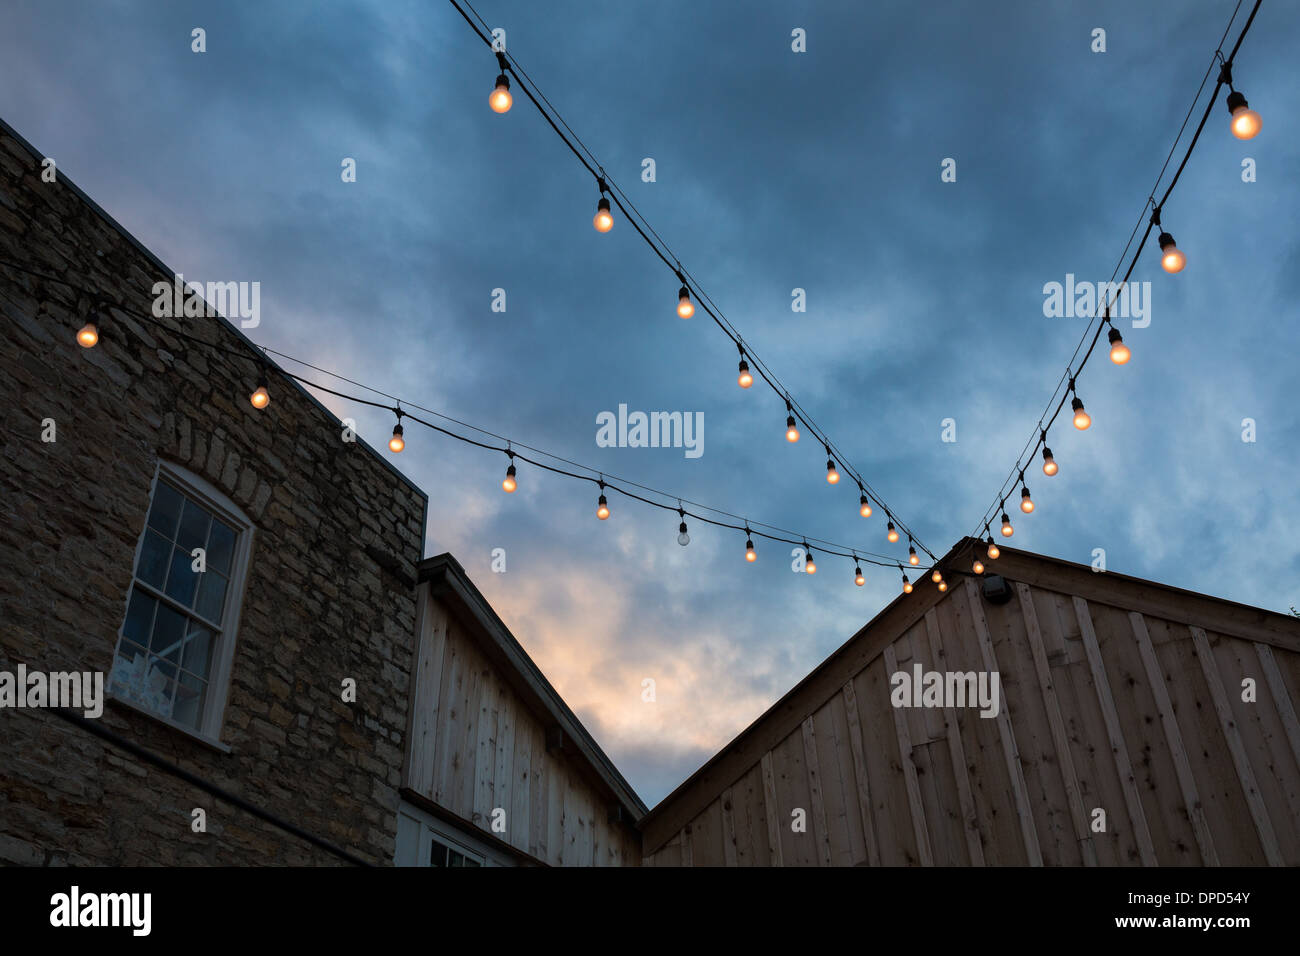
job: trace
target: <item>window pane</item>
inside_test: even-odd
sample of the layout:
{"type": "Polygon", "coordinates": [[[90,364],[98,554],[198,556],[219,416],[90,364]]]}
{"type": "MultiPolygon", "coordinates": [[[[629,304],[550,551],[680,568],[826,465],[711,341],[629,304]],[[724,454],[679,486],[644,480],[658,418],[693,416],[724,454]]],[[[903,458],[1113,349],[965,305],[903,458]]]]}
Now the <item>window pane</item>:
{"type": "Polygon", "coordinates": [[[182,665],[185,671],[202,678],[207,678],[209,674],[210,649],[212,644],[212,632],[196,622],[192,622],[186,644],[182,665]]]}
{"type": "Polygon", "coordinates": [[[174,720],[191,727],[197,728],[200,724],[206,687],[206,683],[193,675],[182,672],[177,686],[175,699],[171,716],[174,720]]]}
{"type": "Polygon", "coordinates": [[[154,587],[162,589],[166,576],[168,559],[172,551],[171,542],[155,531],[151,529],[146,531],[142,546],[136,573],[139,578],[154,587]]]}
{"type": "Polygon", "coordinates": [[[170,716],[172,711],[172,684],[157,657],[152,658],[142,650],[123,642],[115,659],[110,686],[113,693],[163,716],[170,716]]]}
{"type": "Polygon", "coordinates": [[[205,547],[210,519],[210,514],[192,500],[186,499],[176,543],[187,552],[199,547],[205,547]]]}
{"type": "Polygon", "coordinates": [[[462,866],[467,867],[481,867],[482,865],[479,860],[469,857],[464,857],[462,866]]]}
{"type": "Polygon", "coordinates": [[[430,867],[448,867],[448,848],[435,840],[431,844],[430,867]]]}
{"type": "Polygon", "coordinates": [[[223,606],[227,583],[225,578],[211,569],[209,564],[209,570],[200,576],[198,595],[195,610],[204,617],[219,624],[222,618],[223,606]]]}
{"type": "Polygon", "coordinates": [[[148,519],[148,526],[156,529],[169,539],[174,539],[184,500],[179,492],[161,480],[157,482],[152,505],[148,519]]]}
{"type": "Polygon", "coordinates": [[[219,571],[229,577],[236,535],[235,531],[218,519],[214,518],[212,523],[206,559],[208,568],[219,571]]]}
{"type": "Polygon", "coordinates": [[[136,586],[132,592],[123,629],[123,638],[147,647],[157,601],[136,586]]]}
{"type": "Polygon", "coordinates": [[[159,655],[165,655],[179,649],[189,621],[183,616],[160,601],[150,646],[151,651],[159,655]]]}
{"type": "Polygon", "coordinates": [[[178,547],[173,551],[170,569],[165,590],[166,594],[185,606],[191,606],[196,592],[199,574],[192,569],[194,559],[188,552],[178,547]]]}

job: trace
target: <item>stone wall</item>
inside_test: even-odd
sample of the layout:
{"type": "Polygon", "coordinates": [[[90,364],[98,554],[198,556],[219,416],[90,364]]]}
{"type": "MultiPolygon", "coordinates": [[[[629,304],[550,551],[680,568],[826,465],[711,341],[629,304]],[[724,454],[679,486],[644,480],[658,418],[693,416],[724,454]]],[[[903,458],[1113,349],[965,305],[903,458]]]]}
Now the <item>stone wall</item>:
{"type": "MultiPolygon", "coordinates": [[[[220,739],[229,753],[111,700],[101,723],[142,747],[371,862],[388,865],[393,857],[415,618],[415,567],[421,556],[426,497],[363,444],[341,441],[341,423],[303,391],[272,370],[270,407],[258,412],[246,400],[257,379],[256,364],[182,339],[114,309],[95,349],[80,349],[74,337],[93,301],[59,284],[0,266],[0,403],[5,417],[0,442],[0,670],[102,670],[107,682],[158,459],[169,460],[203,476],[237,503],[257,526],[220,739]],[[356,678],[357,703],[342,702],[341,682],[356,678]],[[41,442],[42,419],[56,421],[57,442],[41,442]]],[[[340,859],[252,816],[44,711],[0,709],[0,864],[329,864],[340,859]],[[208,833],[191,833],[192,809],[206,810],[208,833]]],[[[152,285],[172,274],[67,182],[43,183],[39,160],[0,123],[0,258],[17,261],[150,314],[152,285]]],[[[217,317],[168,320],[205,342],[253,354],[236,329],[217,317]]]]}

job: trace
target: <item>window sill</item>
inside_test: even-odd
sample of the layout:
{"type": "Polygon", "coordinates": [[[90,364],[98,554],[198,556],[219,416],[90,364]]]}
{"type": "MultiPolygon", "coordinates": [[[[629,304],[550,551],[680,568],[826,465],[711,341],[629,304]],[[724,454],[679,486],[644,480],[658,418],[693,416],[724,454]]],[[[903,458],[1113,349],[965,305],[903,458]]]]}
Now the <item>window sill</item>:
{"type": "Polygon", "coordinates": [[[200,733],[177,722],[146,709],[124,698],[118,697],[109,692],[106,695],[107,701],[115,707],[139,714],[191,740],[223,754],[229,754],[233,752],[231,747],[217,739],[200,733]]]}

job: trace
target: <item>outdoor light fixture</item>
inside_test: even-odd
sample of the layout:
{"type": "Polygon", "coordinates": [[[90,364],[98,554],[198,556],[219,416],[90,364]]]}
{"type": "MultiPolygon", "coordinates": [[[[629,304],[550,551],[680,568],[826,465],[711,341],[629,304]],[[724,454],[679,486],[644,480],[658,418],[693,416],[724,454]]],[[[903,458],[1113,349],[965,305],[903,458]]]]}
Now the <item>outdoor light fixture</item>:
{"type": "Polygon", "coordinates": [[[1073,420],[1074,427],[1080,430],[1085,430],[1091,426],[1091,418],[1085,410],[1083,402],[1076,395],[1072,401],[1071,405],[1074,413],[1073,420]]]}
{"type": "Polygon", "coordinates": [[[610,515],[610,511],[605,494],[601,494],[598,499],[597,516],[599,520],[606,520],[610,515]]]}
{"type": "Polygon", "coordinates": [[[399,421],[394,427],[388,446],[392,452],[399,453],[404,450],[405,444],[403,434],[403,428],[399,421]]]}
{"type": "Polygon", "coordinates": [[[809,574],[815,574],[817,569],[813,554],[805,542],[804,546],[806,551],[805,572],[809,574]]]}
{"type": "Polygon", "coordinates": [[[983,574],[985,570],[985,567],[981,560],[977,556],[974,560],[972,568],[975,574],[983,574]]]}
{"type": "Polygon", "coordinates": [[[508,467],[506,476],[503,480],[502,485],[503,490],[508,493],[514,493],[517,487],[516,474],[516,469],[512,462],[508,467]]]}
{"type": "Polygon", "coordinates": [[[791,402],[787,399],[786,403],[788,412],[786,427],[786,438],[788,442],[793,443],[797,442],[800,436],[792,410],[791,402]]]}
{"type": "Polygon", "coordinates": [[[754,380],[746,361],[742,358],[739,363],[739,373],[737,381],[740,387],[746,389],[751,387],[754,380]]]}
{"type": "Polygon", "coordinates": [[[941,592],[945,592],[948,587],[947,583],[944,581],[939,581],[938,584],[938,590],[941,592]]]}
{"type": "Polygon", "coordinates": [[[942,582],[943,578],[940,570],[936,568],[933,571],[931,577],[933,582],[937,584],[942,582]]]}
{"type": "Polygon", "coordinates": [[[1014,530],[1010,522],[1009,516],[1004,512],[1002,515],[1002,519],[1001,534],[1005,537],[1012,537],[1014,530]]]}
{"type": "Polygon", "coordinates": [[[1178,249],[1171,234],[1162,231],[1159,236],[1158,242],[1162,253],[1162,267],[1168,272],[1172,274],[1180,272],[1185,267],[1186,259],[1185,254],[1178,249]]]}
{"type": "Polygon", "coordinates": [[[512,105],[512,98],[509,81],[506,75],[502,73],[497,77],[494,90],[490,95],[489,102],[491,109],[498,114],[503,114],[509,111],[512,105]]]}
{"type": "Polygon", "coordinates": [[[1044,474],[1050,477],[1056,475],[1059,469],[1057,464],[1054,459],[1050,448],[1044,446],[1043,451],[1043,456],[1044,462],[1042,468],[1044,474]]]}
{"type": "Polygon", "coordinates": [[[905,573],[902,575],[903,585],[903,591],[906,595],[912,593],[913,587],[905,573]]]}
{"type": "Polygon", "coordinates": [[[746,561],[752,563],[756,561],[756,554],[752,538],[747,537],[746,546],[746,561]]]}
{"type": "Polygon", "coordinates": [[[855,569],[855,584],[860,587],[865,584],[865,578],[859,565],[855,569]]]}
{"type": "Polygon", "coordinates": [[[919,566],[919,558],[913,546],[909,546],[909,563],[913,566],[919,566]]]}
{"type": "Polygon", "coordinates": [[[1241,140],[1249,140],[1256,136],[1260,131],[1262,124],[1261,116],[1255,111],[1250,109],[1247,101],[1243,94],[1234,90],[1227,97],[1226,105],[1232,117],[1231,124],[1232,135],[1241,140]]]}
{"type": "Polygon", "coordinates": [[[826,481],[831,484],[836,484],[840,480],[840,476],[837,470],[833,459],[828,459],[826,481]]]}
{"type": "Polygon", "coordinates": [[[98,343],[99,339],[98,323],[102,320],[97,309],[92,309],[85,324],[77,333],[78,344],[84,348],[92,348],[98,343]]]}
{"type": "Polygon", "coordinates": [[[889,542],[896,543],[899,539],[899,534],[891,520],[887,524],[887,538],[889,542]]]}
{"type": "Polygon", "coordinates": [[[598,203],[598,210],[593,219],[593,224],[596,230],[601,233],[607,233],[612,229],[613,221],[609,199],[602,195],[598,203]]]}
{"type": "Polygon", "coordinates": [[[860,514],[864,517],[869,517],[872,513],[872,508],[867,497],[863,493],[860,496],[860,514]]]}
{"type": "Polygon", "coordinates": [[[1031,498],[1030,493],[1027,486],[1022,486],[1021,499],[1020,507],[1023,513],[1027,514],[1032,513],[1035,507],[1034,503],[1031,498]]]}
{"type": "Polygon", "coordinates": [[[687,530],[687,526],[684,520],[684,515],[679,527],[679,533],[677,537],[678,544],[684,547],[690,544],[690,537],[687,530]]]}
{"type": "Polygon", "coordinates": [[[257,409],[263,409],[269,405],[270,399],[265,373],[259,379],[258,386],[254,392],[250,397],[250,403],[257,409]]]}
{"type": "Polygon", "coordinates": [[[1114,364],[1122,365],[1128,362],[1131,356],[1130,350],[1124,343],[1121,335],[1118,330],[1112,327],[1108,334],[1108,339],[1111,345],[1110,354],[1110,359],[1114,364]]]}
{"type": "Polygon", "coordinates": [[[683,285],[679,291],[679,300],[677,308],[677,313],[681,319],[689,319],[693,316],[695,309],[690,297],[689,290],[683,285]]]}
{"type": "Polygon", "coordinates": [[[990,560],[996,560],[1000,555],[1000,551],[990,533],[987,539],[987,555],[990,560]]]}

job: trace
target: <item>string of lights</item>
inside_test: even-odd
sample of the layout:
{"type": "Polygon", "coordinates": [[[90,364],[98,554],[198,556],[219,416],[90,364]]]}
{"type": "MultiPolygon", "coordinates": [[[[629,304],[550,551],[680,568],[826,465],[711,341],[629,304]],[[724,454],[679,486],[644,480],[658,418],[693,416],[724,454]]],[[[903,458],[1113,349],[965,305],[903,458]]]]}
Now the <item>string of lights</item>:
{"type": "MultiPolygon", "coordinates": [[[[988,508],[969,537],[979,540],[981,529],[986,537],[985,555],[995,560],[999,552],[990,527],[1000,508],[1000,534],[1008,539],[1015,532],[1005,504],[1018,483],[1021,488],[1020,510],[1027,515],[1036,510],[1024,474],[1041,448],[1043,475],[1053,477],[1060,470],[1047,437],[1069,399],[1074,429],[1085,432],[1093,423],[1077,390],[1077,379],[1092,356],[1103,330],[1108,329],[1109,356],[1114,366],[1126,365],[1132,354],[1110,317],[1155,227],[1161,228],[1157,241],[1161,251],[1161,267],[1172,276],[1186,267],[1186,256],[1162,225],[1162,212],[1193,152],[1223,86],[1230,88],[1226,103],[1230,116],[1230,132],[1238,139],[1249,140],[1258,134],[1263,124],[1258,113],[1250,109],[1246,98],[1233,87],[1232,67],[1243,40],[1251,26],[1263,0],[1256,1],[1229,55],[1225,59],[1222,49],[1243,2],[1238,0],[1205,74],[1109,281],[1106,303],[1100,314],[1091,318],[1030,437],[988,508]],[[1172,178],[1158,201],[1154,198],[1216,64],[1220,72],[1197,127],[1172,178]],[[1146,227],[1118,286],[1113,283],[1145,218],[1146,227]],[[1111,286],[1115,296],[1108,297],[1111,286]]],[[[984,565],[977,548],[971,564],[976,573],[983,573],[984,565]]]]}
{"type": "Polygon", "coordinates": [[[878,505],[887,520],[886,538],[896,544],[905,533],[911,545],[924,551],[932,560],[938,560],[881,497],[763,361],[679,259],[559,113],[511,54],[494,46],[491,29],[468,0],[448,0],[480,38],[496,55],[500,72],[488,100],[491,110],[502,115],[513,107],[510,76],[596,182],[600,197],[592,224],[598,232],[607,233],[614,227],[613,208],[617,209],[646,244],[674,274],[679,284],[677,314],[681,319],[690,319],[700,307],[739,350],[738,385],[747,390],[755,382],[755,372],[785,404],[787,412],[786,439],[793,444],[801,439],[800,425],[826,450],[828,462],[826,477],[829,484],[839,484],[842,471],[859,492],[859,515],[869,517],[878,505]]]}
{"type": "Polygon", "coordinates": [[[97,347],[114,310],[187,342],[255,364],[256,383],[248,402],[258,411],[268,408],[272,399],[269,378],[273,370],[305,386],[353,403],[394,412],[397,420],[387,447],[396,455],[406,449],[404,421],[409,420],[462,443],[506,455],[509,463],[501,486],[506,493],[514,493],[520,484],[516,461],[553,474],[597,485],[597,519],[604,521],[612,515],[607,493],[615,493],[660,510],[675,512],[679,519],[677,541],[684,546],[691,543],[686,520],[745,533],[745,559],[752,563],[757,559],[754,538],[803,547],[805,572],[812,574],[818,572],[811,541],[819,553],[854,560],[854,581],[859,586],[865,585],[862,564],[903,570],[902,564],[892,557],[805,535],[763,522],[751,521],[734,513],[683,498],[502,437],[480,427],[457,420],[361,382],[287,354],[250,342],[263,356],[245,349],[228,348],[181,330],[146,312],[108,301],[102,294],[17,262],[0,258],[0,266],[46,281],[59,283],[95,303],[75,338],[86,349],[97,347]],[[266,356],[272,354],[392,400],[393,406],[324,385],[272,364],[266,356]],[[413,408],[506,443],[500,446],[461,434],[413,413],[413,408]],[[588,474],[571,471],[539,459],[563,462],[588,474]],[[677,504],[669,504],[639,493],[633,488],[677,504]],[[521,452],[520,448],[533,452],[538,458],[521,452]]]}

